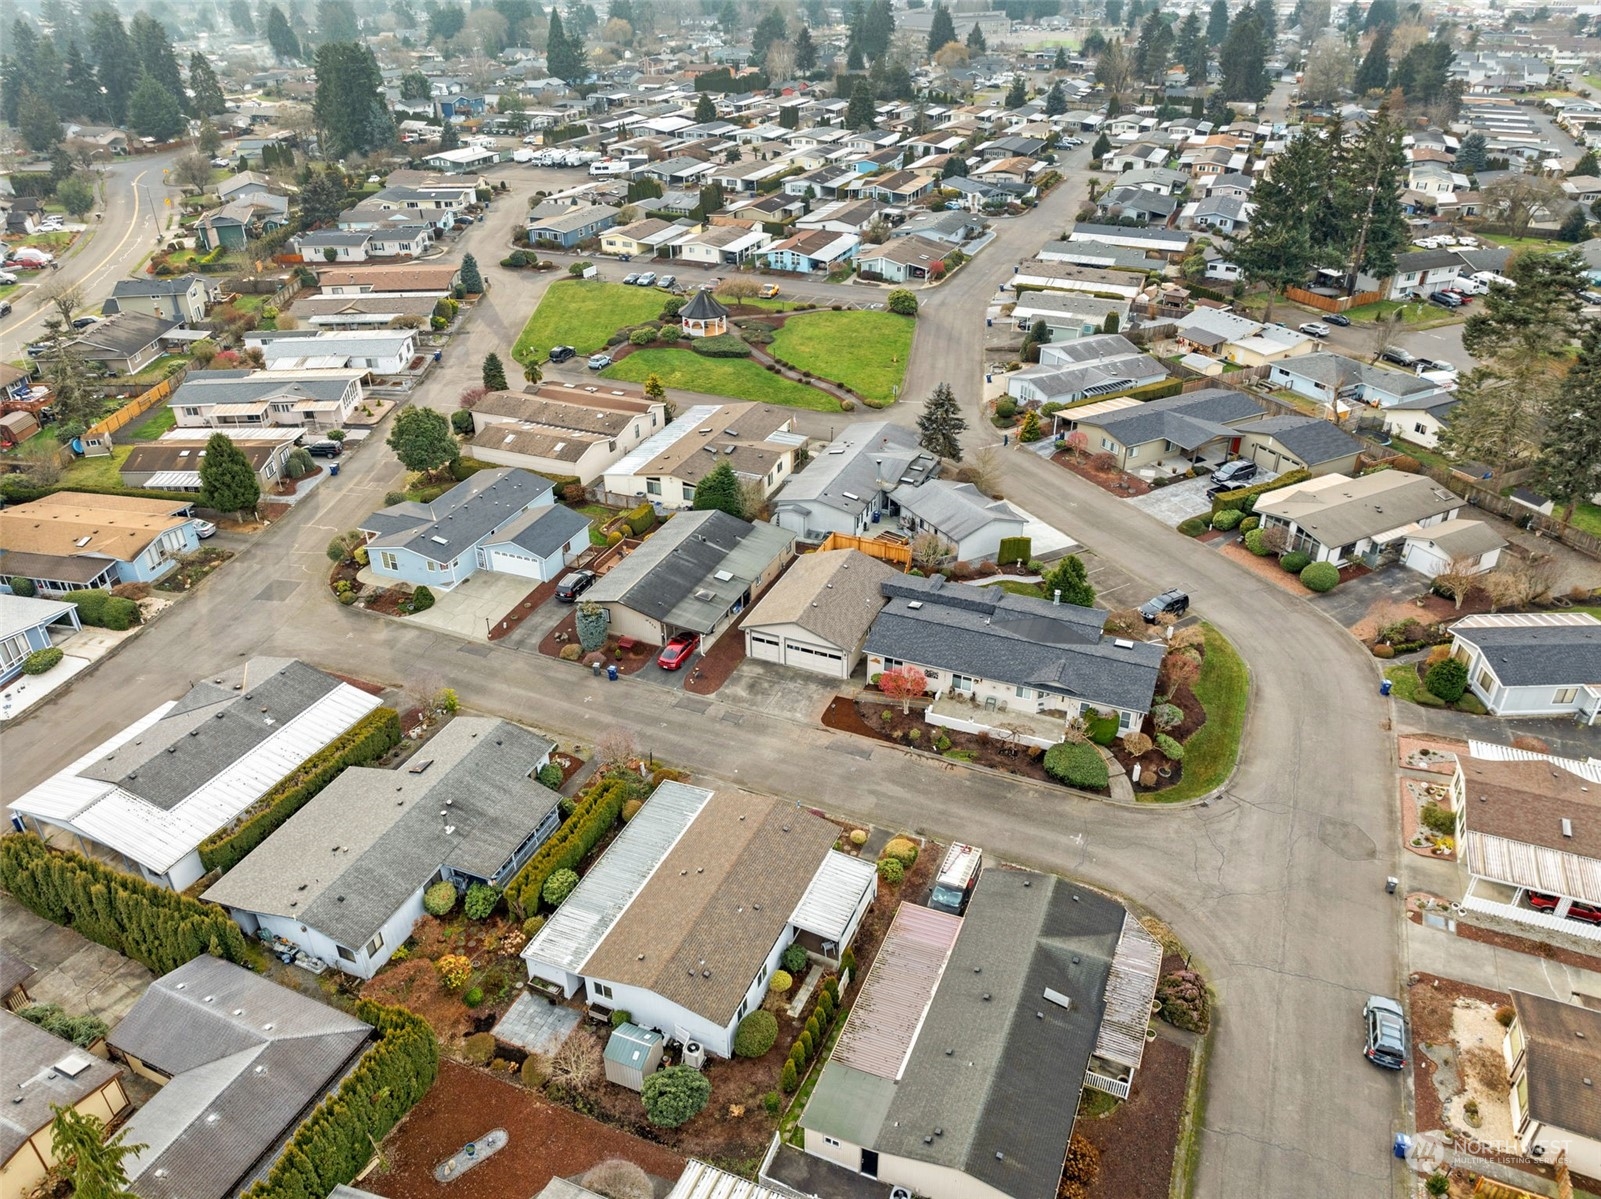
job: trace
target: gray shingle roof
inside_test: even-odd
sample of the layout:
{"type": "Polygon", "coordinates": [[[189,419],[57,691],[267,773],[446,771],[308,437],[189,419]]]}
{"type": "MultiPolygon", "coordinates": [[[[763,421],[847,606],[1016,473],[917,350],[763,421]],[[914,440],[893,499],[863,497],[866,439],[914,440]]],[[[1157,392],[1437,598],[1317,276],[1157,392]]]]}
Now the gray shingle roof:
{"type": "Polygon", "coordinates": [[[995,522],[1017,526],[1016,531],[1006,535],[1020,535],[1025,519],[1003,501],[989,499],[972,484],[943,480],[932,480],[918,488],[898,489],[895,494],[896,503],[906,512],[931,526],[942,535],[957,542],[995,522]]]}
{"type": "Polygon", "coordinates": [[[727,317],[728,309],[713,297],[709,292],[697,290],[688,302],[679,312],[680,317],[695,320],[713,320],[727,317]]]}
{"type": "Polygon", "coordinates": [[[1314,417],[1287,415],[1267,418],[1237,426],[1240,431],[1268,435],[1307,465],[1311,466],[1348,456],[1361,450],[1362,446],[1357,439],[1331,422],[1314,417]]]}
{"type": "Polygon", "coordinates": [[[120,1068],[76,1048],[72,1043],[12,1014],[0,1005],[0,1042],[5,1046],[0,1056],[0,1089],[8,1098],[0,1108],[0,1162],[9,1162],[34,1133],[49,1126],[53,1118],[51,1104],[72,1107],[120,1073],[120,1068]],[[51,1068],[75,1055],[89,1063],[75,1075],[51,1068]]]}
{"type": "Polygon", "coordinates": [[[1138,406],[1100,415],[1088,422],[1125,446],[1137,446],[1163,438],[1187,449],[1193,449],[1216,437],[1233,434],[1230,423],[1261,417],[1262,409],[1249,395],[1229,389],[1210,388],[1155,400],[1138,406]]]}
{"type": "Polygon", "coordinates": [[[832,508],[854,515],[864,510],[880,490],[879,481],[917,485],[938,472],[939,460],[920,448],[916,436],[911,430],[882,421],[850,427],[813,459],[805,469],[793,475],[775,500],[775,510],[799,506],[832,508]]]}
{"type": "Polygon", "coordinates": [[[234,909],[295,918],[351,948],[360,948],[443,865],[488,881],[555,811],[559,797],[530,778],[553,750],[553,742],[514,725],[493,719],[457,717],[398,769],[349,768],[204,894],[206,899],[234,909]]]}
{"type": "Polygon", "coordinates": [[[479,471],[427,505],[406,502],[381,509],[362,523],[361,529],[379,534],[370,544],[376,548],[403,548],[440,563],[453,562],[522,512],[530,504],[553,491],[553,484],[547,479],[516,467],[479,471]]]}
{"type": "Polygon", "coordinates": [[[190,274],[165,278],[153,277],[142,279],[124,279],[116,281],[112,294],[114,298],[186,295],[197,281],[204,282],[201,276],[190,274]]]}
{"type": "Polygon", "coordinates": [[[1578,625],[1478,627],[1458,627],[1453,630],[1459,638],[1479,648],[1502,683],[1508,686],[1569,686],[1601,683],[1601,624],[1578,625]]]}
{"type": "Polygon", "coordinates": [[[1396,255],[1395,271],[1396,275],[1426,271],[1463,263],[1461,258],[1454,251],[1439,249],[1426,249],[1396,255]]]}
{"type": "Polygon", "coordinates": [[[591,519],[563,505],[550,505],[527,513],[499,532],[488,544],[511,543],[539,557],[549,557],[588,527],[591,519]]]}
{"type": "Polygon", "coordinates": [[[360,377],[364,372],[355,369],[334,374],[322,373],[295,378],[264,377],[262,372],[246,370],[198,372],[187,378],[170,400],[171,407],[258,402],[280,397],[291,397],[327,401],[337,400],[344,395],[352,379],[360,377]]]}
{"type": "Polygon", "coordinates": [[[1107,614],[1101,610],[1012,595],[995,589],[942,585],[941,581],[905,577],[881,585],[890,602],[875,621],[865,647],[868,653],[977,677],[1048,691],[1100,706],[1114,706],[1138,712],[1149,711],[1163,648],[1145,641],[1122,645],[1100,633],[1107,614]]]}
{"type": "Polygon", "coordinates": [[[827,643],[853,653],[858,648],[886,600],[879,585],[897,575],[895,569],[856,550],[838,550],[801,555],[746,616],[742,627],[749,629],[781,624],[794,624],[827,643]]]}

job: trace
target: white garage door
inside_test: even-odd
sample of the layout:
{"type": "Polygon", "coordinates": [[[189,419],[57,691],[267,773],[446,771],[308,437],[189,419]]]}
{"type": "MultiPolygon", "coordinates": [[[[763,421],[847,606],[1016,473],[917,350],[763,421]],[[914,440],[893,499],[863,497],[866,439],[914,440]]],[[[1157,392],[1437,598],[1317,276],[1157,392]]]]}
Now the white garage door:
{"type": "Polygon", "coordinates": [[[494,571],[543,581],[542,562],[530,555],[519,555],[497,550],[489,553],[488,567],[494,571]]]}
{"type": "Polygon", "coordinates": [[[784,661],[788,665],[833,677],[845,677],[845,659],[843,653],[805,645],[791,641],[786,643],[784,661]]]}
{"type": "Polygon", "coordinates": [[[782,662],[781,644],[779,638],[750,630],[747,635],[750,656],[758,660],[777,662],[782,662]]]}

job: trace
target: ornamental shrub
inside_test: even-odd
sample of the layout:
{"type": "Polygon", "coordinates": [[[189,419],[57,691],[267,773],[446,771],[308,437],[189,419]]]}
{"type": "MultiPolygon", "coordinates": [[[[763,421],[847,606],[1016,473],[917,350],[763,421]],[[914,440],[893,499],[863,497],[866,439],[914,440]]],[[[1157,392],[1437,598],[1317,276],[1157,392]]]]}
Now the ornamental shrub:
{"type": "Polygon", "coordinates": [[[495,910],[501,898],[501,891],[497,888],[483,883],[473,883],[467,890],[464,901],[464,912],[470,919],[479,920],[487,919],[495,910]]]}
{"type": "Polygon", "coordinates": [[[1371,652],[1374,657],[1384,659],[1390,659],[1395,657],[1395,651],[1393,647],[1384,643],[1377,643],[1371,647],[1371,652]]]}
{"type": "Polygon", "coordinates": [[[456,990],[464,986],[470,976],[472,968],[470,959],[463,955],[455,954],[446,954],[435,960],[435,965],[443,986],[449,990],[456,990]]]}
{"type": "Polygon", "coordinates": [[[37,592],[36,586],[31,579],[19,576],[10,577],[8,584],[13,594],[20,597],[28,598],[36,596],[37,592]]]}
{"type": "MultiPolygon", "coordinates": [[[[495,1047],[495,1039],[492,1033],[484,1032],[471,1035],[463,1042],[463,1057],[471,1064],[481,1066],[486,1065],[493,1056],[495,1047]]],[[[482,997],[480,992],[480,1002],[482,997]]]]}
{"type": "Polygon", "coordinates": [[[769,991],[774,994],[781,995],[787,993],[793,985],[793,978],[786,970],[780,969],[774,972],[769,981],[769,991]]]}
{"type": "Polygon", "coordinates": [[[551,1065],[549,1058],[542,1054],[530,1053],[520,1068],[520,1076],[524,1085],[533,1088],[541,1088],[550,1077],[551,1065]]]}
{"type": "Polygon", "coordinates": [[[1243,533],[1260,527],[1260,518],[1254,515],[1248,515],[1242,521],[1239,526],[1243,533]]]}
{"type": "Polygon", "coordinates": [[[1428,691],[1447,703],[1453,703],[1461,699],[1467,687],[1468,675],[1466,665],[1452,657],[1441,662],[1430,668],[1425,677],[1425,686],[1428,691]]]}
{"type": "Polygon", "coordinates": [[[636,346],[643,346],[648,345],[657,339],[658,329],[653,325],[646,325],[633,330],[629,336],[630,343],[636,346]]]}
{"type": "Polygon", "coordinates": [[[660,1127],[675,1128],[687,1122],[704,1109],[711,1093],[711,1083],[701,1072],[688,1066],[678,1065],[659,1070],[645,1079],[641,1096],[646,1115],[650,1122],[660,1127]]]}
{"type": "Polygon", "coordinates": [[[1208,1005],[1206,988],[1203,979],[1194,971],[1186,968],[1174,971],[1164,976],[1159,983],[1156,996],[1162,1018],[1176,1027],[1198,1033],[1206,1031],[1208,1023],[1208,1005]]]}
{"type": "Polygon", "coordinates": [[[1208,523],[1205,517],[1192,517],[1181,522],[1177,527],[1177,531],[1188,537],[1198,537],[1208,529],[1208,523]]]}
{"type": "Polygon", "coordinates": [[[481,987],[475,985],[467,990],[463,995],[463,1003],[470,1008],[475,1008],[481,1005],[484,999],[484,993],[481,987]]]}
{"type": "Polygon", "coordinates": [[[1109,779],[1108,770],[1097,749],[1091,744],[1062,742],[1047,750],[1043,760],[1044,770],[1052,777],[1069,786],[1097,789],[1107,787],[1109,779]]]}
{"type": "Polygon", "coordinates": [[[1300,581],[1312,591],[1320,593],[1332,590],[1339,582],[1339,570],[1329,562],[1320,561],[1310,563],[1299,573],[1300,581]]]}
{"type": "Polygon", "coordinates": [[[615,1029],[632,1022],[632,1015],[630,1011],[623,1009],[616,1009],[611,1012],[609,1019],[610,1026],[615,1029]]]}
{"type": "Polygon", "coordinates": [[[733,1045],[735,1055],[744,1058],[760,1058],[770,1051],[777,1039],[778,1027],[776,1016],[764,1009],[759,1009],[750,1013],[742,1019],[737,1027],[733,1045]]]}
{"type": "Polygon", "coordinates": [[[1244,518],[1244,514],[1236,509],[1223,509],[1212,516],[1211,523],[1213,528],[1221,530],[1231,530],[1236,528],[1244,518]]]}
{"type": "Polygon", "coordinates": [[[855,829],[850,833],[848,838],[851,844],[858,847],[865,845],[869,835],[867,831],[863,829],[855,829]]]}
{"type": "Polygon", "coordinates": [[[137,603],[131,600],[115,596],[105,589],[82,589],[65,592],[61,599],[77,605],[80,622],[84,625],[104,628],[114,631],[125,631],[139,620],[139,611],[137,603]]]}
{"type": "Polygon", "coordinates": [[[898,885],[903,881],[905,870],[900,861],[892,858],[884,858],[879,861],[877,865],[879,877],[886,883],[892,886],[898,885]]]}
{"type": "Polygon", "coordinates": [[[1247,549],[1254,555],[1261,557],[1269,555],[1272,551],[1265,541],[1265,531],[1259,527],[1244,533],[1244,543],[1247,549]]]}
{"type": "Polygon", "coordinates": [[[769,1115],[778,1116],[782,1106],[782,1099],[777,1091],[770,1091],[764,1094],[762,1101],[763,1108],[769,1115]]]}
{"type": "Polygon", "coordinates": [[[408,607],[410,612],[415,613],[424,611],[434,606],[435,598],[430,589],[425,586],[418,586],[412,594],[408,607]]]}
{"type": "Polygon", "coordinates": [[[31,652],[24,661],[22,668],[23,674],[31,676],[42,675],[60,663],[65,655],[61,648],[53,646],[31,652]]]}
{"type": "Polygon", "coordinates": [[[537,779],[540,784],[548,789],[559,790],[563,781],[563,773],[561,768],[553,763],[548,763],[537,771],[537,779]]]}
{"type": "Polygon", "coordinates": [[[803,1030],[796,1040],[795,1045],[798,1051],[801,1064],[809,1063],[812,1058],[815,1047],[815,1042],[809,1033],[803,1030]]]}
{"type": "Polygon", "coordinates": [[[897,860],[903,867],[908,868],[914,864],[918,856],[919,851],[916,843],[907,838],[897,837],[890,840],[884,847],[880,854],[880,859],[889,858],[897,860]]]}
{"type": "Polygon", "coordinates": [[[831,1020],[836,1009],[836,1004],[833,994],[825,988],[818,995],[816,1010],[820,1018],[825,1024],[831,1020]]]}
{"type": "Polygon", "coordinates": [[[456,434],[465,435],[471,433],[474,428],[474,419],[471,412],[464,410],[458,410],[451,413],[450,420],[452,429],[456,434]]]}
{"type": "Polygon", "coordinates": [[[559,907],[577,885],[579,880],[578,875],[572,869],[562,869],[554,872],[547,879],[542,889],[541,896],[545,903],[553,907],[559,907]]]}
{"type": "Polygon", "coordinates": [[[1153,724],[1158,731],[1167,731],[1180,725],[1183,720],[1183,710],[1176,705],[1169,703],[1158,703],[1152,710],[1152,718],[1153,724]]]}
{"type": "Polygon", "coordinates": [[[1156,747],[1169,761],[1181,761],[1184,757],[1184,747],[1173,738],[1165,734],[1158,734],[1154,739],[1156,747]]]}
{"type": "Polygon", "coordinates": [[[799,1078],[795,1062],[787,1059],[781,1071],[780,1086],[785,1093],[792,1093],[798,1088],[799,1078]]]}
{"type": "Polygon", "coordinates": [[[545,917],[541,915],[535,915],[524,920],[521,926],[521,931],[525,937],[531,940],[541,931],[545,923],[545,917]]]}
{"type": "Polygon", "coordinates": [[[1086,719],[1086,730],[1091,741],[1096,745],[1110,746],[1117,737],[1119,730],[1119,718],[1114,714],[1108,715],[1097,713],[1086,719]]]}
{"type": "Polygon", "coordinates": [[[625,824],[631,821],[637,814],[643,805],[643,801],[637,800],[630,800],[624,804],[621,815],[621,819],[625,824]]]}
{"type": "Polygon", "coordinates": [[[1456,817],[1454,813],[1430,800],[1423,805],[1420,815],[1421,823],[1431,831],[1441,834],[1450,834],[1455,831],[1456,817]]]}
{"type": "Polygon", "coordinates": [[[444,917],[452,911],[457,901],[457,893],[453,884],[441,880],[427,888],[424,895],[424,908],[427,913],[436,917],[444,917]]]}
{"type": "Polygon", "coordinates": [[[798,975],[806,969],[809,959],[805,948],[796,943],[786,948],[781,957],[781,962],[784,969],[794,975],[798,975]]]}
{"type": "Polygon", "coordinates": [[[1310,555],[1302,551],[1291,551],[1282,556],[1279,563],[1284,571],[1298,575],[1311,563],[1310,555]]]}

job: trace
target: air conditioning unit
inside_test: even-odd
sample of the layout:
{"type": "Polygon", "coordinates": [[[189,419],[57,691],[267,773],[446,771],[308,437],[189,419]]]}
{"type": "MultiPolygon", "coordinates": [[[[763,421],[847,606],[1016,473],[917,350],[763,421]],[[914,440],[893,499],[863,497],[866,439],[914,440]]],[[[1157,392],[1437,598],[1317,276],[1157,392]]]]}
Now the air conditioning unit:
{"type": "Polygon", "coordinates": [[[897,1186],[891,1189],[890,1195],[890,1199],[912,1199],[912,1193],[908,1188],[897,1186]]]}
{"type": "Polygon", "coordinates": [[[683,1051],[683,1064],[698,1070],[703,1069],[705,1065],[706,1056],[704,1048],[699,1042],[690,1041],[685,1043],[683,1051]]]}

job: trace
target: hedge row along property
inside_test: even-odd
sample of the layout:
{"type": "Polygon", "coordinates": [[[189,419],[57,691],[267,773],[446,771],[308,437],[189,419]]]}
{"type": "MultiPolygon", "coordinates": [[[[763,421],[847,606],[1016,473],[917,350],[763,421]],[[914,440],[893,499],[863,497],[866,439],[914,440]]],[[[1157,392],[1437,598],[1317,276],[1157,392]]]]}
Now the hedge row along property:
{"type": "Polygon", "coordinates": [[[331,744],[307,759],[293,774],[279,781],[231,827],[218,831],[201,843],[198,851],[205,871],[231,869],[348,767],[369,765],[400,742],[402,733],[399,712],[384,706],[371,711],[331,744]]]}
{"type": "Polygon", "coordinates": [[[536,852],[507,888],[507,901],[520,920],[537,913],[547,878],[559,870],[573,870],[620,818],[625,802],[637,796],[642,780],[628,771],[610,771],[595,781],[576,801],[571,815],[536,852]]]}
{"type": "Polygon", "coordinates": [[[375,1028],[378,1039],[334,1094],[324,1099],[297,1130],[267,1176],[245,1192],[245,1199],[316,1199],[355,1179],[376,1151],[376,1146],[430,1089],[438,1073],[438,1044],[427,1022],[403,1009],[359,1000],[354,1014],[375,1028]]]}
{"type": "Polygon", "coordinates": [[[113,869],[74,852],[53,849],[29,832],[0,837],[0,885],[33,913],[136,960],[160,976],[205,953],[239,964],[247,964],[249,947],[241,931],[221,908],[206,904],[113,869]]]}

